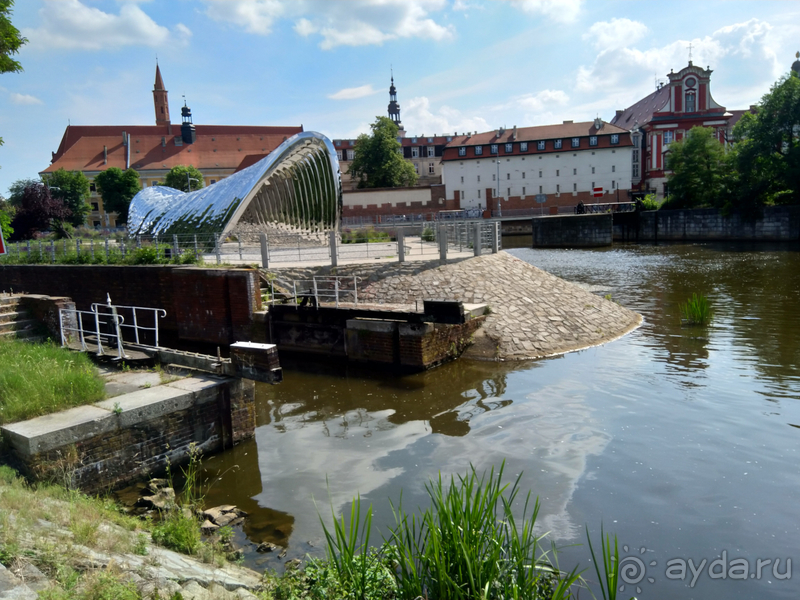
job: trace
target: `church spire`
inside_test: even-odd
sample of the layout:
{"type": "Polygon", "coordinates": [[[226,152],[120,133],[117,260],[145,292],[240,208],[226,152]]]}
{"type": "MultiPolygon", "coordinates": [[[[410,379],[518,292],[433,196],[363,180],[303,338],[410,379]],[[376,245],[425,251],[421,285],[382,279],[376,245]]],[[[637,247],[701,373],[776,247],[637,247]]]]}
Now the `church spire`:
{"type": "Polygon", "coordinates": [[[404,131],[400,118],[400,107],[397,98],[397,94],[393,78],[393,72],[391,78],[391,84],[389,90],[390,101],[388,107],[388,114],[390,119],[397,125],[399,130],[404,131]]]}
{"type": "Polygon", "coordinates": [[[156,121],[156,126],[163,125],[170,126],[170,121],[168,99],[168,92],[165,88],[158,63],[156,69],[155,80],[153,92],[156,121]]]}

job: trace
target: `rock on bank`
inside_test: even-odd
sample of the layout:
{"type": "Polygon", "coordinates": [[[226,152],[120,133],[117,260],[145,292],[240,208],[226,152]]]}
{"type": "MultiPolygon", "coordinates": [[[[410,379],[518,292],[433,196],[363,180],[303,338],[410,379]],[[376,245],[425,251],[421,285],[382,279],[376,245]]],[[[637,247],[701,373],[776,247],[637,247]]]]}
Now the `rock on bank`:
{"type": "Polygon", "coordinates": [[[640,324],[641,316],[615,303],[597,296],[574,284],[554,276],[503,251],[430,269],[415,275],[397,275],[369,284],[363,292],[364,300],[372,302],[406,304],[425,299],[459,300],[465,303],[487,303],[492,310],[473,345],[466,353],[466,357],[504,360],[537,358],[596,345],[624,335],[640,324]]]}

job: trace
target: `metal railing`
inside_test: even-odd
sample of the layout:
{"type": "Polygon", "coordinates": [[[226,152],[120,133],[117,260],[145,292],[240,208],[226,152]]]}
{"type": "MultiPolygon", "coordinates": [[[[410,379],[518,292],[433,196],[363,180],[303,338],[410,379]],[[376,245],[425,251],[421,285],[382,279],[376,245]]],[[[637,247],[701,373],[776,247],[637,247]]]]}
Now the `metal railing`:
{"type": "Polygon", "coordinates": [[[92,303],[90,312],[73,309],[59,309],[59,318],[61,341],[61,346],[69,346],[71,341],[77,336],[81,351],[88,351],[88,344],[95,344],[97,348],[96,354],[101,357],[107,353],[103,345],[116,348],[116,359],[128,358],[123,345],[125,341],[142,346],[159,348],[158,319],[166,316],[166,311],[161,309],[120,305],[113,305],[109,296],[106,304],[92,303]],[[131,317],[131,323],[126,322],[126,314],[131,317]],[[127,341],[123,334],[129,333],[127,341]],[[148,326],[151,319],[153,326],[148,326]]]}
{"type": "Polygon", "coordinates": [[[321,302],[333,302],[338,309],[340,302],[348,302],[358,307],[358,284],[363,280],[356,276],[316,276],[310,280],[294,280],[282,286],[277,282],[278,287],[283,289],[276,294],[276,280],[270,280],[270,297],[268,301],[270,305],[280,302],[304,306],[310,302],[314,306],[319,306],[321,302]]]}

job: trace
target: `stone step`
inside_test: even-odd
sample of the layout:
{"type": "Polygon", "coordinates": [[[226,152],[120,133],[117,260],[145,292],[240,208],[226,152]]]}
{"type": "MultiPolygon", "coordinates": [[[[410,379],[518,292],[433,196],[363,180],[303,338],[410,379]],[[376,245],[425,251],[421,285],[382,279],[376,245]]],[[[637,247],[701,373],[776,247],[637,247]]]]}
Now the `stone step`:
{"type": "Polygon", "coordinates": [[[35,329],[25,329],[23,330],[0,330],[0,340],[12,339],[16,339],[24,341],[28,341],[34,343],[42,342],[46,341],[47,337],[42,335],[35,329]]]}
{"type": "Polygon", "coordinates": [[[30,314],[26,311],[15,311],[11,310],[5,311],[0,307],[0,324],[5,323],[12,321],[25,320],[30,314]]]}
{"type": "Polygon", "coordinates": [[[21,319],[7,322],[0,322],[0,332],[17,332],[27,330],[36,330],[38,323],[38,321],[34,319],[21,319]]]}

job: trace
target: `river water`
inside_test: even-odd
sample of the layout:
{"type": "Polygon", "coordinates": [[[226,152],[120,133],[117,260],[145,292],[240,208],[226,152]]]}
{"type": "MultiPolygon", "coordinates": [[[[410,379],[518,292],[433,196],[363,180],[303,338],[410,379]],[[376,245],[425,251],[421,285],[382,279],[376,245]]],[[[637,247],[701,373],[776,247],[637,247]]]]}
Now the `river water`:
{"type": "Polygon", "coordinates": [[[393,521],[389,499],[409,509],[428,504],[424,485],[431,477],[464,474],[472,463],[479,471],[505,463],[509,479],[522,472],[522,487],[541,499],[540,524],[563,549],[560,566],[590,565],[583,527],[589,526],[598,542],[600,525],[618,537],[628,579],[622,598],[800,598],[800,366],[800,248],[796,245],[701,244],[621,245],[599,250],[531,250],[529,238],[504,238],[504,246],[515,256],[641,313],[645,323],[631,334],[605,345],[544,360],[515,363],[455,362],[419,375],[400,377],[336,365],[286,363],[284,383],[257,388],[258,424],[255,438],[205,462],[209,504],[234,503],[251,513],[242,536],[246,564],[256,568],[275,567],[290,558],[324,551],[319,516],[347,510],[355,493],[373,506],[377,540],[393,521]],[[708,295],[716,314],[707,328],[681,327],[678,305],[696,291],[708,295]],[[253,541],[268,540],[288,547],[285,558],[255,553],[253,541]],[[788,558],[792,561],[791,578],[785,579],[788,558]]]}

